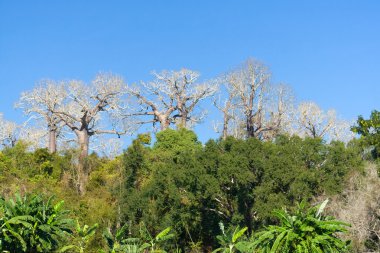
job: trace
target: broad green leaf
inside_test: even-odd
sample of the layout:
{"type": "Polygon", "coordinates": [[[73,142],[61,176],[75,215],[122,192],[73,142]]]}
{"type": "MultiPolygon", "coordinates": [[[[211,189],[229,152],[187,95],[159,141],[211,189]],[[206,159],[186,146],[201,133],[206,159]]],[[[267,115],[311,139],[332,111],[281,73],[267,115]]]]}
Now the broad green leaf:
{"type": "Polygon", "coordinates": [[[233,234],[232,241],[234,243],[246,232],[248,228],[246,227],[244,227],[244,228],[233,234]]]}

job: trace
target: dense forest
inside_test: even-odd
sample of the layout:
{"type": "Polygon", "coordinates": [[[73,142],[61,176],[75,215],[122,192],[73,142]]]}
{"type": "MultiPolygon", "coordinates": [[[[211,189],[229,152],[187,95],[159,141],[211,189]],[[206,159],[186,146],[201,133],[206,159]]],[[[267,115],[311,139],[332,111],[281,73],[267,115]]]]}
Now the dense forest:
{"type": "Polygon", "coordinates": [[[380,185],[377,168],[380,145],[380,112],[374,110],[368,120],[359,115],[355,124],[339,119],[333,110],[324,111],[312,102],[295,103],[289,87],[271,84],[268,67],[252,58],[235,70],[211,80],[199,81],[199,73],[187,69],[154,73],[154,80],[128,86],[119,75],[100,74],[89,84],[76,80],[65,81],[43,80],[32,90],[23,93],[16,104],[29,118],[21,125],[0,119],[0,140],[3,145],[0,155],[0,251],[8,252],[376,252],[380,250],[379,200],[376,191],[380,185]],[[220,139],[211,139],[205,143],[200,142],[192,127],[207,117],[201,103],[215,106],[221,116],[215,128],[220,134],[220,139]],[[100,153],[96,147],[104,148],[103,143],[115,147],[114,139],[95,139],[108,133],[122,139],[127,134],[135,134],[132,143],[122,152],[100,153]],[[148,124],[153,128],[147,132],[140,129],[148,124]]]}

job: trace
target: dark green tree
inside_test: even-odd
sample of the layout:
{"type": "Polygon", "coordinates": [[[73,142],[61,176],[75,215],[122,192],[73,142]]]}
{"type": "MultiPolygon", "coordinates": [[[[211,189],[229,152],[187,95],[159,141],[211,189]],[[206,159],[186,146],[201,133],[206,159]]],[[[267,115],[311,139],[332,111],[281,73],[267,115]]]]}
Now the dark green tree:
{"type": "Polygon", "coordinates": [[[369,119],[364,119],[364,117],[360,115],[357,120],[356,125],[351,128],[352,131],[362,136],[368,145],[370,145],[374,147],[375,148],[373,154],[376,159],[379,155],[380,149],[380,112],[376,110],[372,110],[371,114],[369,119]]]}
{"type": "Polygon", "coordinates": [[[298,137],[279,136],[274,142],[263,142],[257,139],[238,140],[230,137],[225,140],[210,140],[202,147],[194,133],[186,129],[174,130],[168,129],[157,134],[156,142],[151,148],[136,139],[124,154],[125,179],[124,177],[125,192],[121,200],[122,224],[129,224],[130,234],[137,236],[142,223],[154,234],[168,227],[172,227],[175,232],[177,245],[168,245],[168,250],[174,250],[177,246],[183,250],[187,250],[193,245],[201,245],[205,251],[215,248],[218,244],[214,236],[220,232],[218,224],[222,222],[230,227],[247,227],[247,236],[268,224],[277,222],[272,210],[292,206],[303,200],[307,202],[322,194],[337,194],[343,189],[345,179],[350,171],[358,167],[360,160],[356,151],[346,147],[343,143],[335,142],[328,144],[317,138],[302,139],[298,137]]]}

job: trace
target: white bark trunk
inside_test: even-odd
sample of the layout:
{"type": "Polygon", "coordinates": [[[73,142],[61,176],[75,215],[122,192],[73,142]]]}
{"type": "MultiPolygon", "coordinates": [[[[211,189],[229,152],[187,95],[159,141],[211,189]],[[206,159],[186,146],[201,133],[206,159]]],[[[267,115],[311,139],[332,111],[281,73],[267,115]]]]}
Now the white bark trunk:
{"type": "Polygon", "coordinates": [[[50,129],[49,132],[48,149],[51,154],[56,152],[57,148],[56,139],[57,135],[56,130],[52,129],[50,129]]]}
{"type": "Polygon", "coordinates": [[[85,130],[80,131],[77,133],[78,141],[80,148],[79,153],[79,161],[77,175],[77,189],[80,195],[84,195],[86,191],[86,187],[88,179],[89,173],[87,162],[87,159],[89,151],[89,136],[88,132],[84,129],[85,130]]]}

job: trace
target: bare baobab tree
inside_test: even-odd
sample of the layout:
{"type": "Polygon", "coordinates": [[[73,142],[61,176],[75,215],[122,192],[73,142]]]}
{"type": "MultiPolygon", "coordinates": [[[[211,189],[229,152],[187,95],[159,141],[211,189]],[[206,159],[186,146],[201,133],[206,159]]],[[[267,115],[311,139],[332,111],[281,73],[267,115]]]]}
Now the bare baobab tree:
{"type": "Polygon", "coordinates": [[[243,112],[247,137],[253,137],[260,138],[262,132],[267,130],[263,124],[264,114],[263,108],[264,104],[264,98],[270,76],[269,72],[266,66],[256,60],[250,59],[245,62],[243,66],[228,74],[227,81],[231,91],[238,98],[240,106],[243,112]]]}
{"type": "Polygon", "coordinates": [[[16,143],[20,138],[20,126],[19,126],[14,122],[9,121],[4,119],[2,114],[0,114],[0,144],[4,147],[14,147],[16,143]]]}
{"type": "Polygon", "coordinates": [[[268,100],[263,110],[265,113],[265,124],[267,130],[263,132],[263,139],[267,140],[271,140],[280,134],[285,133],[287,127],[290,123],[292,119],[292,113],[294,110],[294,98],[292,90],[289,86],[282,84],[274,86],[270,86],[270,91],[268,94],[268,100]]]}
{"type": "Polygon", "coordinates": [[[61,107],[63,102],[66,97],[66,91],[62,82],[56,82],[52,80],[42,80],[33,90],[22,93],[20,99],[18,103],[16,103],[16,107],[23,109],[24,113],[30,117],[30,119],[35,119],[43,122],[46,124],[48,133],[48,144],[47,144],[49,152],[52,153],[56,152],[57,148],[57,138],[61,129],[62,129],[63,123],[62,119],[58,115],[53,113],[61,107]]]}
{"type": "Polygon", "coordinates": [[[350,130],[350,123],[344,120],[337,118],[335,110],[331,110],[325,111],[320,108],[316,103],[312,102],[301,102],[296,111],[293,124],[292,123],[291,128],[288,132],[298,135],[302,137],[322,138],[328,140],[340,140],[346,142],[353,138],[353,134],[350,130]]]}
{"type": "Polygon", "coordinates": [[[128,116],[147,116],[151,119],[136,121],[140,123],[159,123],[162,131],[170,126],[170,124],[176,123],[183,127],[189,127],[188,122],[195,123],[199,121],[203,112],[197,111],[197,107],[201,101],[213,95],[217,89],[217,83],[212,81],[202,83],[198,83],[199,73],[187,69],[183,69],[179,71],[163,71],[160,73],[153,73],[155,79],[149,83],[142,82],[140,87],[129,87],[128,92],[137,99],[141,107],[128,116]]]}
{"type": "Polygon", "coordinates": [[[86,165],[86,158],[88,157],[90,140],[91,136],[102,134],[115,134],[119,136],[126,133],[128,131],[125,125],[119,125],[120,129],[117,128],[118,126],[115,121],[110,129],[103,129],[100,124],[102,114],[107,114],[113,117],[113,120],[117,120],[123,109],[121,102],[122,95],[125,94],[125,85],[123,80],[117,76],[106,74],[99,74],[93,81],[91,85],[87,85],[80,81],[69,81],[64,84],[66,96],[65,101],[61,107],[57,108],[53,111],[71,131],[75,133],[80,150],[77,177],[77,187],[80,194],[84,194],[86,184],[88,180],[89,171],[86,165]]]}
{"type": "Polygon", "coordinates": [[[176,110],[175,100],[174,95],[171,89],[170,82],[169,84],[165,81],[160,79],[156,73],[153,73],[155,80],[148,82],[141,82],[141,86],[128,87],[128,93],[132,96],[136,98],[140,106],[134,109],[134,111],[125,116],[133,116],[139,118],[136,120],[137,124],[153,123],[154,128],[158,122],[161,130],[165,130],[174,122],[172,113],[176,110]],[[149,117],[148,120],[144,118],[149,117]]]}
{"type": "Polygon", "coordinates": [[[303,102],[298,106],[297,110],[296,123],[297,125],[296,130],[300,136],[307,136],[315,138],[323,138],[334,126],[336,119],[336,112],[333,110],[329,110],[325,113],[315,102],[303,102]]]}
{"type": "Polygon", "coordinates": [[[284,85],[273,85],[269,82],[270,74],[266,66],[254,59],[249,59],[239,68],[225,75],[224,82],[226,98],[224,104],[214,103],[223,115],[223,138],[230,134],[238,138],[251,137],[266,140],[272,139],[283,131],[284,125],[287,124],[293,103],[292,94],[290,88],[284,85]],[[246,131],[241,131],[243,127],[246,131]]]}
{"type": "MultiPolygon", "coordinates": [[[[215,98],[214,101],[214,105],[222,114],[222,123],[221,121],[222,129],[222,139],[224,140],[228,137],[226,136],[232,135],[236,137],[238,137],[233,134],[231,134],[231,131],[235,131],[234,127],[237,127],[236,124],[234,126],[232,121],[236,122],[237,119],[236,114],[236,110],[237,106],[236,101],[236,97],[234,93],[228,88],[231,88],[227,86],[225,91],[221,91],[220,93],[222,93],[226,92],[227,93],[227,97],[223,100],[223,95],[219,94],[219,97],[215,98]]],[[[216,131],[219,132],[219,130],[216,131]]]]}
{"type": "Polygon", "coordinates": [[[197,123],[204,117],[205,111],[196,111],[197,107],[201,101],[214,95],[217,91],[219,86],[218,82],[214,80],[210,80],[202,83],[198,82],[199,77],[199,73],[191,70],[186,69],[182,69],[179,71],[163,72],[158,76],[163,80],[167,80],[170,84],[171,82],[176,102],[177,114],[173,116],[177,121],[178,125],[186,128],[197,123]]]}

